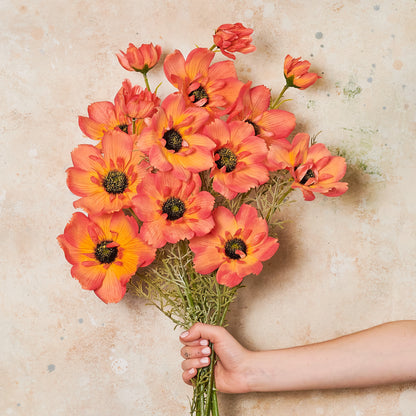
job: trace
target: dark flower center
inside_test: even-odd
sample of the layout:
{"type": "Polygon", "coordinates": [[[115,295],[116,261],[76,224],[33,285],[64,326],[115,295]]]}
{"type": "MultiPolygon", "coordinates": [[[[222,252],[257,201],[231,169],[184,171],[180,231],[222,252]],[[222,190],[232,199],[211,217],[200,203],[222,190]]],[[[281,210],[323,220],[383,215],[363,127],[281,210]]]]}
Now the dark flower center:
{"type": "Polygon", "coordinates": [[[247,247],[244,241],[238,238],[233,238],[235,239],[228,240],[225,245],[225,253],[229,258],[234,259],[240,259],[240,254],[236,253],[236,251],[240,251],[244,253],[246,256],[247,252],[247,247]]]}
{"type": "Polygon", "coordinates": [[[128,125],[126,124],[122,124],[117,127],[122,131],[126,133],[128,133],[128,125]]]}
{"type": "Polygon", "coordinates": [[[308,180],[315,177],[314,173],[310,168],[305,174],[301,181],[300,180],[300,184],[305,185],[308,180]]]}
{"type": "Polygon", "coordinates": [[[106,191],[111,194],[119,194],[124,192],[128,185],[128,179],[125,173],[117,170],[111,170],[103,180],[103,186],[106,191]]]}
{"type": "Polygon", "coordinates": [[[163,205],[162,210],[163,213],[167,214],[167,219],[171,221],[177,220],[178,219],[182,217],[186,210],[185,205],[180,199],[174,197],[170,197],[165,201],[163,205]]]}
{"type": "Polygon", "coordinates": [[[215,155],[219,155],[219,159],[215,161],[216,165],[217,165],[218,169],[220,169],[225,166],[226,168],[226,173],[230,172],[234,170],[237,164],[237,158],[236,156],[230,149],[226,148],[222,148],[216,152],[215,151],[215,155]]]}
{"type": "Polygon", "coordinates": [[[201,106],[205,107],[209,102],[209,98],[207,93],[203,87],[201,86],[200,86],[189,94],[189,98],[190,97],[192,102],[198,102],[199,100],[206,99],[206,102],[201,106]]]}
{"type": "Polygon", "coordinates": [[[100,263],[104,263],[108,264],[113,262],[117,257],[118,253],[118,247],[107,247],[107,244],[112,243],[112,241],[103,241],[97,245],[95,251],[95,257],[100,263]]]}
{"type": "Polygon", "coordinates": [[[163,138],[166,142],[165,147],[169,150],[174,150],[175,153],[179,151],[182,147],[182,136],[176,130],[172,129],[170,129],[164,133],[163,138]]]}
{"type": "Polygon", "coordinates": [[[259,135],[260,131],[260,129],[257,124],[256,124],[250,120],[246,120],[244,121],[253,126],[254,130],[256,136],[259,135]]]}

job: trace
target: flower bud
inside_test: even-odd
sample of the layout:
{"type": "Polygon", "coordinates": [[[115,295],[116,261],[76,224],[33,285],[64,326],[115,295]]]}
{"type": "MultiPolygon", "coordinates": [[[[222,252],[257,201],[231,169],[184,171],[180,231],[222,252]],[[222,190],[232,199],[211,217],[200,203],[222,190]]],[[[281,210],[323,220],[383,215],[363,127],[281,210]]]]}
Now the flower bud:
{"type": "Polygon", "coordinates": [[[302,61],[301,58],[293,58],[289,55],[287,55],[284,62],[284,73],[286,80],[287,86],[301,89],[305,89],[315,83],[320,76],[315,73],[308,72],[311,64],[310,62],[306,60],[302,61]]]}
{"type": "Polygon", "coordinates": [[[246,54],[255,51],[256,47],[251,44],[252,40],[250,35],[253,33],[253,29],[247,28],[240,23],[233,24],[224,24],[218,27],[213,37],[215,45],[219,48],[224,55],[231,59],[235,59],[235,55],[229,52],[238,52],[246,54]]]}
{"type": "Polygon", "coordinates": [[[132,43],[130,43],[126,53],[120,51],[120,53],[116,54],[119,61],[122,66],[127,70],[140,72],[145,74],[150,69],[156,65],[160,58],[162,50],[159,45],[154,46],[152,43],[148,44],[142,44],[139,48],[135,47],[132,43]]]}

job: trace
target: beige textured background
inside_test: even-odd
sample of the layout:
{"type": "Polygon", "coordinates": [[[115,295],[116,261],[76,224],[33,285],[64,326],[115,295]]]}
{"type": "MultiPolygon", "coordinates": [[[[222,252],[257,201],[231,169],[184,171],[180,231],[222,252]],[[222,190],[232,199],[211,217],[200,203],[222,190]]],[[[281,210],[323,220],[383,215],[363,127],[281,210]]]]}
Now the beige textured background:
{"type": "MultiPolygon", "coordinates": [[[[181,382],[178,333],[164,316],[131,294],[117,305],[105,305],[92,293],[81,290],[78,282],[70,277],[70,269],[55,239],[71,216],[74,197],[67,189],[65,169],[70,166],[70,151],[81,142],[88,142],[77,126],[77,115],[86,115],[87,105],[95,101],[112,100],[124,77],[140,83],[140,78],[123,70],[114,55],[130,43],[159,43],[166,54],[179,47],[186,55],[194,45],[211,46],[213,30],[222,23],[240,21],[255,29],[254,42],[259,50],[252,55],[240,55],[236,63],[241,79],[265,84],[277,93],[283,84],[282,65],[286,53],[311,60],[313,69],[324,77],[313,87],[303,92],[291,89],[285,96],[295,99],[283,107],[297,114],[298,130],[312,134],[322,131],[318,139],[344,152],[350,165],[347,175],[351,190],[340,199],[318,198],[306,204],[300,199],[281,215],[289,221],[280,236],[281,248],[259,278],[249,277],[230,313],[230,330],[244,345],[255,349],[276,348],[320,341],[394,319],[416,319],[415,234],[415,84],[416,2],[409,0],[226,1],[186,0],[167,1],[57,0],[0,0],[0,81],[1,85],[0,220],[1,303],[0,326],[0,414],[34,416],[187,415],[189,388],[181,382]]],[[[222,416],[247,415],[416,416],[416,388],[415,384],[358,390],[324,391],[220,396],[222,416]]],[[[163,74],[160,67],[150,74],[153,87],[163,74]]],[[[173,90],[166,81],[160,90],[163,96],[173,90]]]]}

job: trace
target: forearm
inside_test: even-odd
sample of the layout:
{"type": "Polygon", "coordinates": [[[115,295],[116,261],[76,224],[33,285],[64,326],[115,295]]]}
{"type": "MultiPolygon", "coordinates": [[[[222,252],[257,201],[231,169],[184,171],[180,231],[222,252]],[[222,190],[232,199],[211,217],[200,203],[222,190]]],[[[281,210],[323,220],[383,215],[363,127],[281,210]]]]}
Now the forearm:
{"type": "Polygon", "coordinates": [[[285,349],[252,353],[249,362],[246,373],[247,382],[251,391],[278,391],[362,387],[385,384],[416,381],[416,321],[398,321],[385,324],[356,333],[325,342],[304,346],[285,349]]]}

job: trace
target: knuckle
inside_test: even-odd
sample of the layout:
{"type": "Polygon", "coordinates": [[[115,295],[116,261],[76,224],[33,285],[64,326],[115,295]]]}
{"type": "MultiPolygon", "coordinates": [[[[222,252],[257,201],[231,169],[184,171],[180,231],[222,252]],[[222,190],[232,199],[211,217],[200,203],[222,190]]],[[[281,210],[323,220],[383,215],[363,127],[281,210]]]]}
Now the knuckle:
{"type": "Polygon", "coordinates": [[[199,322],[198,322],[194,324],[192,328],[196,329],[198,331],[204,327],[204,324],[199,322]]]}

